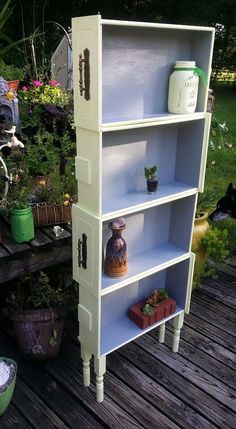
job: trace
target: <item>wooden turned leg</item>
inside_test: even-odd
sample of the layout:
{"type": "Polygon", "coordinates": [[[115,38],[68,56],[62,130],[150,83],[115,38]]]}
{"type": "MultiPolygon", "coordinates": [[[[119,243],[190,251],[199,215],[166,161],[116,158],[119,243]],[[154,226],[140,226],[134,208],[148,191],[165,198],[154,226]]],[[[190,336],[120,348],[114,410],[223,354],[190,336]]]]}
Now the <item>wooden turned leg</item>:
{"type": "Polygon", "coordinates": [[[102,402],[104,399],[104,384],[103,380],[104,378],[103,376],[106,370],[106,357],[105,356],[98,358],[94,358],[94,369],[97,377],[96,378],[96,382],[97,400],[98,402],[102,402]]]}
{"type": "Polygon", "coordinates": [[[178,352],[180,337],[180,331],[183,325],[184,317],[184,313],[182,313],[177,316],[173,318],[174,334],[173,342],[172,347],[172,351],[174,352],[178,352]]]}
{"type": "Polygon", "coordinates": [[[159,341],[160,343],[164,343],[165,339],[165,323],[164,323],[160,325],[159,330],[159,341]]]}
{"type": "Polygon", "coordinates": [[[84,386],[89,386],[90,384],[90,360],[92,356],[92,355],[81,343],[81,357],[83,361],[83,382],[84,386]]]}

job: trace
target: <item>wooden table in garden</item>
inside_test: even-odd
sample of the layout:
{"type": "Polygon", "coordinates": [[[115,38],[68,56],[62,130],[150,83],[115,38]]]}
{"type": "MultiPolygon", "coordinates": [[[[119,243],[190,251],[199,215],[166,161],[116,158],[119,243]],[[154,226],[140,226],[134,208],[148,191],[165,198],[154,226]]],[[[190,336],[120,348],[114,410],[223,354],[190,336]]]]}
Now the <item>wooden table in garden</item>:
{"type": "Polygon", "coordinates": [[[11,237],[10,226],[2,219],[0,219],[0,232],[1,236],[0,251],[0,283],[6,282],[13,279],[31,272],[37,271],[52,266],[71,260],[72,256],[72,249],[71,242],[72,238],[71,229],[71,225],[63,225],[64,232],[60,238],[56,238],[55,234],[53,230],[53,226],[41,227],[35,229],[35,238],[27,243],[18,244],[13,241],[11,237]]]}

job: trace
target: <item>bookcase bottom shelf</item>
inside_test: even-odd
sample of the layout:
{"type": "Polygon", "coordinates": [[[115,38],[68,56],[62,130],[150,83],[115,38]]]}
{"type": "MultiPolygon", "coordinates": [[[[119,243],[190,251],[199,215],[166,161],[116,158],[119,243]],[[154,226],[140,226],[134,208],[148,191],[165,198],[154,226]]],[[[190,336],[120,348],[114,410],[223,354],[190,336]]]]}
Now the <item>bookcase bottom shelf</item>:
{"type": "Polygon", "coordinates": [[[113,351],[153,329],[157,327],[178,315],[185,310],[177,305],[175,312],[157,323],[152,325],[145,329],[140,328],[133,322],[129,319],[128,315],[102,328],[101,337],[101,344],[100,355],[102,356],[108,354],[113,351]]]}

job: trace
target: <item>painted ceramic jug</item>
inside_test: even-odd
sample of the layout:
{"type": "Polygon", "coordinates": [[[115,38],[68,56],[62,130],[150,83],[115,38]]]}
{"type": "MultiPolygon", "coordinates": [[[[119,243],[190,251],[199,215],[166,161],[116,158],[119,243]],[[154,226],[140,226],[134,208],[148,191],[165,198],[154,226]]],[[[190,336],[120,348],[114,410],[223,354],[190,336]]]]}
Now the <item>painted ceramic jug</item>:
{"type": "Polygon", "coordinates": [[[119,277],[125,275],[127,272],[127,248],[125,239],[121,235],[126,226],[124,218],[120,218],[113,221],[108,224],[108,226],[112,232],[112,237],[108,240],[106,248],[106,257],[105,261],[104,270],[105,274],[111,277],[119,277]]]}

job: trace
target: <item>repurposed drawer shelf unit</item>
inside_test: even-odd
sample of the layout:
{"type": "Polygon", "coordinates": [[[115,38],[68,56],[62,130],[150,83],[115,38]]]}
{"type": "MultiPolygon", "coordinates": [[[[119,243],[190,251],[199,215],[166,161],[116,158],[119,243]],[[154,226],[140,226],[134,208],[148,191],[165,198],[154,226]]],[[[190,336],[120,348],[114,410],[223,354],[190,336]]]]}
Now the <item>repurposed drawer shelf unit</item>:
{"type": "Polygon", "coordinates": [[[208,87],[200,83],[196,113],[175,115],[167,113],[168,80],[175,60],[194,60],[205,72],[209,81],[215,29],[210,28],[104,20],[98,15],[72,19],[73,66],[75,121],[77,136],[76,172],[78,183],[79,203],[73,206],[73,276],[80,285],[80,295],[79,312],[81,353],[84,365],[84,383],[87,387],[90,382],[89,361],[94,355],[94,368],[97,375],[97,401],[103,401],[103,377],[106,366],[106,355],[151,329],[160,326],[159,341],[164,342],[165,322],[172,319],[175,329],[173,344],[173,351],[177,352],[184,313],[189,311],[194,263],[194,256],[191,252],[191,238],[198,193],[203,191],[210,122],[210,114],[206,112],[208,87]],[[176,302],[176,311],[165,319],[143,330],[133,323],[128,316],[129,307],[142,300],[155,289],[165,288],[176,302]],[[121,216],[125,216],[126,228],[123,233],[128,249],[128,273],[122,277],[112,278],[104,275],[103,264],[106,243],[110,235],[108,223],[121,216]],[[143,168],[154,164],[158,165],[159,184],[157,194],[147,194],[143,168]]]}

